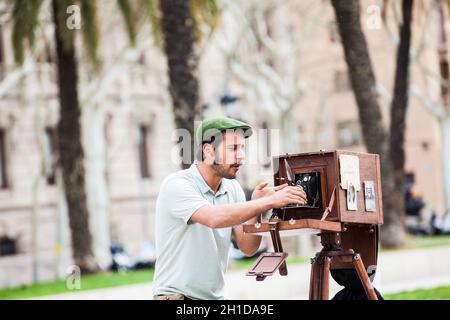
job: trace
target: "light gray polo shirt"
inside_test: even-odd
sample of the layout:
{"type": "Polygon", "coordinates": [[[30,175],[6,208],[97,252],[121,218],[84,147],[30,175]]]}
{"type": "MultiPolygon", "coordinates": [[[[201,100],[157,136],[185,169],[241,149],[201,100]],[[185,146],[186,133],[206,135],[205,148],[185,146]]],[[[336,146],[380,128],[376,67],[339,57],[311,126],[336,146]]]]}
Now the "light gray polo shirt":
{"type": "Polygon", "coordinates": [[[243,189],[235,179],[223,179],[219,189],[215,194],[207,184],[198,170],[196,162],[188,169],[179,171],[168,176],[162,183],[156,204],[156,252],[157,256],[153,286],[153,294],[181,294],[193,299],[225,299],[224,284],[224,276],[228,263],[228,254],[231,241],[232,227],[213,229],[198,223],[187,223],[195,211],[206,204],[214,205],[227,204],[246,201],[243,189]]]}

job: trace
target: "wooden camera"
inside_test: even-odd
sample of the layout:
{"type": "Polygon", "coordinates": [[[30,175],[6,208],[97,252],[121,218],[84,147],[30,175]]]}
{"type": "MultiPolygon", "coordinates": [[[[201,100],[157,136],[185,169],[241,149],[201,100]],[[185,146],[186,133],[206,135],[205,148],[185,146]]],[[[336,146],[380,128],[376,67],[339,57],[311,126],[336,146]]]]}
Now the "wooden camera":
{"type": "Polygon", "coordinates": [[[316,233],[320,235],[323,248],[313,260],[312,265],[310,295],[310,299],[328,299],[329,273],[341,270],[356,270],[367,296],[371,299],[376,299],[375,291],[370,286],[369,274],[376,270],[378,247],[378,226],[383,223],[383,215],[379,155],[344,151],[322,151],[317,153],[291,154],[274,157],[274,186],[286,183],[292,186],[301,186],[307,195],[307,203],[303,205],[289,205],[283,208],[273,210],[272,216],[268,221],[244,226],[244,232],[255,234],[270,233],[271,235],[275,252],[261,255],[246,275],[254,276],[260,281],[271,275],[278,269],[281,275],[287,275],[286,258],[288,254],[283,252],[280,233],[316,233]],[[367,270],[362,261],[369,267],[367,270]]]}

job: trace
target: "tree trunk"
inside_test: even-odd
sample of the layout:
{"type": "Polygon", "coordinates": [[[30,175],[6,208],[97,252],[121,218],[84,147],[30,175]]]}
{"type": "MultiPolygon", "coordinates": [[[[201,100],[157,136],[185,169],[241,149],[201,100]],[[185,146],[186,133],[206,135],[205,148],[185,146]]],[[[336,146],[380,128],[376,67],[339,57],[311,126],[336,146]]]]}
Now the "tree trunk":
{"type": "Polygon", "coordinates": [[[404,228],[397,212],[397,199],[394,195],[395,187],[392,174],[393,170],[389,152],[388,134],[383,126],[381,110],[377,100],[375,77],[370,59],[366,40],[361,28],[358,0],[331,0],[334,8],[350,78],[358,108],[363,136],[368,152],[379,154],[381,163],[384,220],[384,224],[381,230],[381,242],[384,247],[397,247],[403,245],[405,234],[404,228]]]}
{"type": "Polygon", "coordinates": [[[57,55],[58,82],[60,106],[60,117],[58,125],[58,140],[59,158],[61,166],[65,193],[67,200],[68,212],[74,262],[80,269],[82,273],[89,273],[96,272],[98,268],[92,249],[92,238],[89,227],[89,216],[87,206],[85,183],[84,154],[81,141],[80,110],[78,95],[78,74],[74,43],[67,44],[62,36],[64,26],[59,25],[59,15],[65,13],[65,8],[61,8],[58,0],[53,0],[53,18],[55,26],[55,39],[57,55]]]}
{"type": "Polygon", "coordinates": [[[190,134],[190,150],[183,149],[183,157],[182,168],[188,168],[192,162],[194,154],[194,121],[200,119],[202,113],[199,104],[199,86],[196,73],[198,64],[198,58],[194,50],[195,41],[194,28],[194,22],[190,7],[190,1],[184,0],[165,0],[160,2],[162,16],[162,30],[164,41],[164,48],[168,62],[169,82],[170,80],[169,89],[172,100],[175,125],[176,129],[186,129],[190,134]],[[184,152],[191,152],[187,154],[184,152]]]}
{"type": "Polygon", "coordinates": [[[446,213],[450,208],[450,122],[449,99],[449,89],[450,77],[447,41],[447,35],[445,25],[445,15],[443,5],[441,2],[439,8],[439,39],[438,48],[439,66],[441,81],[440,92],[442,104],[444,106],[445,116],[440,118],[440,126],[442,142],[441,143],[442,148],[441,159],[443,175],[444,191],[444,209],[446,213]]]}
{"type": "Polygon", "coordinates": [[[400,42],[397,51],[397,56],[395,80],[394,91],[394,96],[391,107],[390,142],[390,152],[393,169],[393,175],[395,188],[393,196],[397,199],[395,211],[399,215],[400,221],[404,221],[405,206],[404,187],[405,155],[404,145],[405,141],[406,119],[406,115],[408,106],[409,86],[409,72],[410,56],[411,30],[412,16],[413,0],[402,0],[402,10],[403,22],[399,29],[400,35],[400,42]]]}

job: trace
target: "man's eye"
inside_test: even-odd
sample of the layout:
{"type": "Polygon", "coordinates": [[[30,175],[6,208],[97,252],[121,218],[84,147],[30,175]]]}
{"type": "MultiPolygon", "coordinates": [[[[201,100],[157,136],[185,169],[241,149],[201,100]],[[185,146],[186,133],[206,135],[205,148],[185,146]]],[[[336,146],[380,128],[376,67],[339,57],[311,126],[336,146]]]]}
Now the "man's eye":
{"type": "Polygon", "coordinates": [[[226,148],[228,149],[226,150],[235,151],[239,150],[243,150],[245,149],[244,147],[236,146],[230,146],[226,148]]]}

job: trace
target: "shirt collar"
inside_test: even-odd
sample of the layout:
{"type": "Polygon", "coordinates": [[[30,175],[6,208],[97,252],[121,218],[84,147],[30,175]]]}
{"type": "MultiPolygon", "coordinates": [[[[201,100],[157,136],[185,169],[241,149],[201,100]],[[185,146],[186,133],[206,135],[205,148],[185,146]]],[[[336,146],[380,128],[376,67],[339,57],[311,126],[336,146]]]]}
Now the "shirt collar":
{"type": "Polygon", "coordinates": [[[199,161],[195,160],[193,164],[191,165],[189,169],[193,175],[195,179],[199,182],[199,185],[201,192],[205,194],[205,193],[210,192],[214,195],[217,196],[227,193],[227,191],[225,187],[224,179],[223,177],[219,188],[217,192],[215,194],[213,191],[204,179],[197,167],[199,161]]]}

